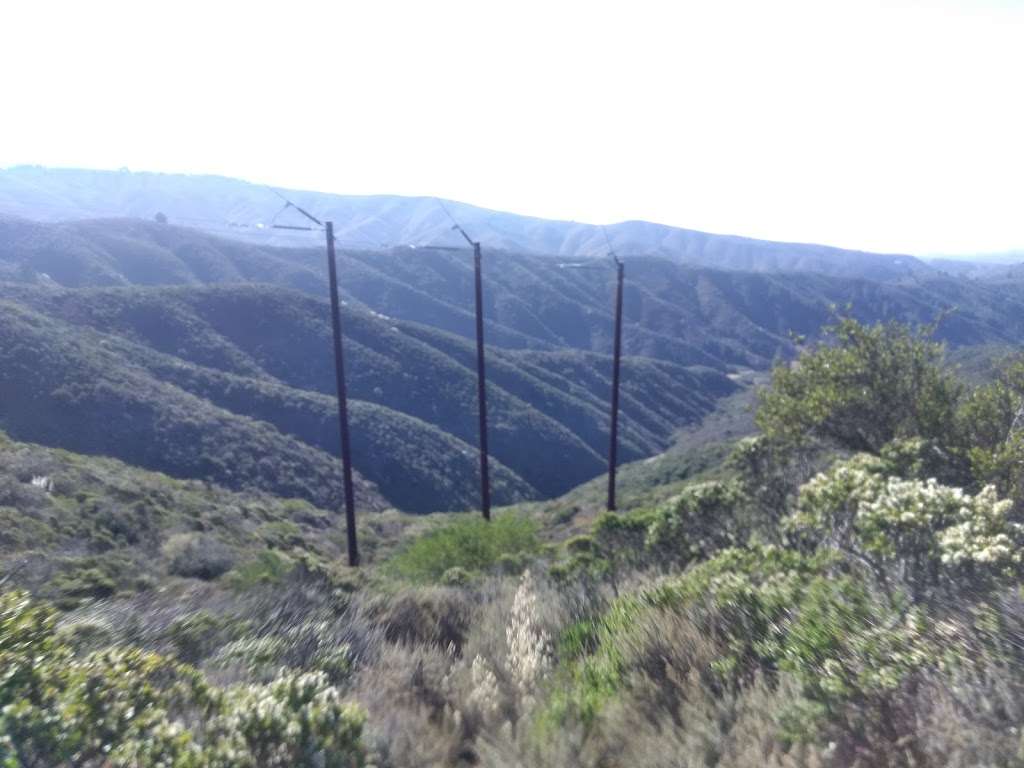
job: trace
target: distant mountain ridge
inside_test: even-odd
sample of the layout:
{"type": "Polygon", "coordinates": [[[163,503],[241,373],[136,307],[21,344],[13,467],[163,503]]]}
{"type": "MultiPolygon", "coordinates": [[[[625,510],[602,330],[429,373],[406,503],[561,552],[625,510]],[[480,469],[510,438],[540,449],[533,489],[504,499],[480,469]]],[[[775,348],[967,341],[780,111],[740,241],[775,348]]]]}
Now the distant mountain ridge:
{"type": "MultiPolygon", "coordinates": [[[[44,221],[120,217],[151,219],[160,212],[172,223],[264,245],[296,245],[310,242],[310,237],[268,228],[274,220],[294,224],[308,223],[293,211],[281,212],[282,200],[268,187],[223,177],[113,171],[38,168],[25,166],[0,171],[0,213],[44,221]]],[[[463,227],[488,248],[574,258],[604,256],[609,244],[621,255],[662,256],[685,264],[756,272],[803,271],[880,280],[933,273],[934,268],[914,256],[877,254],[813,244],[782,243],[707,233],[641,221],[628,221],[601,227],[583,223],[549,220],[490,210],[460,202],[446,201],[447,206],[463,227]]],[[[387,195],[351,196],[292,190],[287,193],[293,201],[322,219],[333,221],[338,238],[352,246],[364,248],[435,244],[462,244],[452,232],[450,220],[434,198],[387,195]]]]}

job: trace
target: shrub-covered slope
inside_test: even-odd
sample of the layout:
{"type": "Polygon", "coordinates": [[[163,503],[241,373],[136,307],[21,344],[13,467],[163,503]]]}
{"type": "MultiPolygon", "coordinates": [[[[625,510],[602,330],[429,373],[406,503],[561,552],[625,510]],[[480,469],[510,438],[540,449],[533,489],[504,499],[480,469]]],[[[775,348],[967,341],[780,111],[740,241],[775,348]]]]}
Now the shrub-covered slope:
{"type": "MultiPolygon", "coordinates": [[[[330,508],[341,498],[339,463],[330,456],[262,422],[222,409],[131,364],[98,333],[82,332],[11,303],[3,301],[0,324],[0,423],[11,435],[87,453],[113,456],[181,477],[203,478],[234,488],[258,488],[288,497],[301,497],[330,508]]],[[[374,509],[385,505],[376,488],[360,480],[358,485],[361,502],[374,509]]]]}
{"type": "MultiPolygon", "coordinates": [[[[106,453],[177,474],[224,480],[196,460],[192,446],[175,443],[179,423],[187,412],[236,416],[285,445],[296,438],[306,444],[290,455],[321,461],[337,454],[337,428],[327,304],[303,294],[262,287],[50,290],[9,286],[3,289],[12,309],[3,320],[10,341],[1,354],[12,362],[2,374],[13,397],[0,406],[0,419],[14,436],[77,449],[106,453]],[[97,400],[96,389],[83,386],[77,409],[50,403],[59,387],[50,380],[41,386],[29,376],[38,363],[17,358],[35,348],[38,354],[63,340],[75,339],[74,354],[54,351],[47,356],[53,376],[94,381],[98,367],[112,384],[106,400],[97,400]],[[111,420],[104,439],[80,432],[85,419],[105,419],[119,396],[132,403],[143,392],[152,392],[153,408],[132,421],[111,420]],[[31,393],[37,408],[14,407],[31,393]],[[168,407],[160,413],[159,393],[167,393],[168,407]],[[170,405],[187,397],[190,407],[170,405]],[[132,390],[122,382],[143,381],[132,390]]],[[[476,459],[475,366],[471,344],[458,337],[363,312],[345,310],[348,379],[352,410],[355,466],[395,505],[414,511],[463,508],[476,504],[476,459]]],[[[607,445],[609,360],[565,351],[526,358],[523,353],[495,350],[489,357],[489,404],[496,499],[501,503],[561,492],[603,471],[607,445]]],[[[621,455],[630,460],[664,449],[675,427],[701,417],[736,386],[720,373],[637,359],[625,360],[621,455]]],[[[237,482],[253,482],[254,465],[231,468],[237,482]]],[[[222,435],[209,437],[228,446],[232,440],[222,435]]]]}
{"type": "MultiPolygon", "coordinates": [[[[1024,308],[1014,282],[976,281],[931,271],[873,279],[856,274],[840,277],[808,272],[748,272],[679,264],[665,258],[628,257],[624,333],[625,352],[685,364],[766,366],[779,354],[791,354],[790,331],[813,336],[830,316],[830,307],[852,305],[851,313],[863,321],[932,322],[945,311],[956,309],[940,327],[940,336],[958,344],[1007,341],[1024,331],[1024,308]]],[[[0,274],[3,280],[68,286],[185,285],[261,282],[326,296],[325,258],[318,238],[311,232],[303,248],[278,248],[215,237],[195,230],[137,220],[112,220],[45,224],[0,218],[0,274]]],[[[606,353],[611,351],[613,270],[567,268],[564,259],[485,249],[485,313],[489,343],[510,348],[568,348],[606,353]]],[[[388,316],[419,323],[473,338],[472,265],[470,253],[403,248],[370,250],[343,248],[339,258],[340,287],[347,300],[388,316]]]]}

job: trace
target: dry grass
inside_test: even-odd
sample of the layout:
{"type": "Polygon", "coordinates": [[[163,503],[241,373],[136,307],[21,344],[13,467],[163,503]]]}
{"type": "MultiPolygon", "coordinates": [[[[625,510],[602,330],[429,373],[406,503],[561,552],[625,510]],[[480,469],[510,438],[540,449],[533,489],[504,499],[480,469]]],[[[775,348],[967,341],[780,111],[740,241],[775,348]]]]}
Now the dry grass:
{"type": "MultiPolygon", "coordinates": [[[[702,766],[798,768],[1023,766],[1024,682],[1022,676],[1024,613],[1016,593],[1005,594],[982,620],[966,606],[947,610],[942,626],[950,653],[973,664],[944,671],[928,667],[882,698],[851,702],[833,716],[819,737],[800,742],[785,736],[801,691],[796,680],[777,670],[761,670],[728,687],[710,670],[725,649],[706,630],[708,617],[682,608],[639,614],[616,648],[626,672],[616,697],[609,700],[589,727],[570,717],[553,728],[544,718],[552,696],[565,689],[569,659],[559,658],[559,637],[578,619],[592,617],[607,608],[608,593],[554,587],[537,577],[496,577],[470,587],[402,587],[385,595],[366,590],[344,593],[310,574],[298,572],[279,584],[241,594],[204,584],[143,599],[101,601],[67,616],[67,624],[89,642],[126,642],[173,651],[173,628],[185,618],[208,614],[223,622],[223,640],[236,628],[244,644],[275,640],[270,659],[219,666],[216,649],[199,662],[217,682],[257,679],[280,666],[314,669],[326,650],[346,649],[353,670],[338,684],[368,711],[365,741],[375,768],[408,768],[490,766],[497,768],[695,768],[702,766]]],[[[631,574],[624,582],[631,591],[655,584],[648,574],[631,574]]]]}

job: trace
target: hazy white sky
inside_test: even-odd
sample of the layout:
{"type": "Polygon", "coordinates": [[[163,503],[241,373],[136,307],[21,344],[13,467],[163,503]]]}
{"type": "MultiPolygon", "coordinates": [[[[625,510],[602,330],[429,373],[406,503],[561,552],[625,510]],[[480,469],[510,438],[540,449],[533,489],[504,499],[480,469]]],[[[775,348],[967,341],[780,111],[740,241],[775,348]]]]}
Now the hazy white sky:
{"type": "Polygon", "coordinates": [[[19,163],[220,174],[291,187],[355,194],[388,193],[435,195],[521,213],[602,223],[639,218],[708,231],[913,253],[994,251],[1024,246],[1024,2],[981,0],[918,2],[752,0],[692,2],[428,1],[290,2],[31,1],[5,3],[0,18],[0,167],[19,163]]]}

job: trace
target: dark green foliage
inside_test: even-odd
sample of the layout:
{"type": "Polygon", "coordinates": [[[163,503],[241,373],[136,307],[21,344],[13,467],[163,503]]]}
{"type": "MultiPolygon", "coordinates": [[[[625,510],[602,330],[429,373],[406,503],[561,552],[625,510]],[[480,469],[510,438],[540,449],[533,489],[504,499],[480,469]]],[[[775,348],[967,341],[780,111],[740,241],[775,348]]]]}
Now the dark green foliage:
{"type": "Polygon", "coordinates": [[[1018,505],[1024,504],[1024,474],[1020,469],[1024,462],[1024,361],[1018,357],[1002,361],[991,381],[972,392],[960,409],[957,428],[963,432],[971,469],[977,484],[993,483],[1002,495],[1013,498],[1018,505]]]}
{"type": "Polygon", "coordinates": [[[192,664],[199,662],[224,642],[220,634],[223,627],[221,621],[205,611],[198,611],[173,621],[168,630],[168,638],[180,660],[192,664]]]}
{"type": "Polygon", "coordinates": [[[822,347],[802,356],[797,365],[775,369],[771,389],[763,392],[757,415],[758,426],[770,439],[791,444],[814,438],[831,442],[847,450],[876,452],[895,438],[917,436],[938,441],[948,436],[963,387],[952,375],[941,368],[942,346],[928,340],[929,331],[916,333],[899,324],[865,326],[844,317],[832,329],[836,345],[822,347]]]}
{"type": "MultiPolygon", "coordinates": [[[[927,339],[928,330],[916,332],[902,325],[864,326],[845,318],[834,329],[836,344],[803,355],[797,365],[775,369],[771,390],[762,391],[757,420],[766,437],[743,445],[734,462],[749,480],[760,483],[777,508],[793,490],[793,483],[779,483],[788,463],[803,460],[818,440],[845,451],[864,451],[885,456],[892,471],[906,477],[931,477],[976,491],[991,482],[1002,495],[1021,501],[1019,464],[1024,452],[1024,366],[1015,358],[1005,358],[994,367],[993,380],[970,389],[943,365],[943,347],[927,339]]],[[[807,475],[796,472],[798,480],[807,475]]]]}
{"type": "MultiPolygon", "coordinates": [[[[326,303],[287,291],[244,287],[192,290],[38,292],[8,288],[12,310],[0,326],[7,397],[0,421],[19,437],[90,452],[102,452],[174,474],[209,478],[230,487],[256,486],[330,507],[338,504],[338,437],[329,334],[326,303]],[[28,400],[25,392],[42,389],[47,397],[28,400]]],[[[345,316],[354,463],[397,507],[417,511],[471,507],[476,504],[476,419],[472,406],[476,378],[471,344],[444,333],[353,311],[345,316]]],[[[608,358],[574,352],[551,352],[525,360],[520,353],[494,351],[489,361],[494,493],[498,503],[558,493],[601,472],[607,441],[608,358]]],[[[709,411],[717,398],[736,389],[720,372],[626,359],[621,453],[628,461],[664,449],[673,428],[709,411]]],[[[380,506],[371,488],[361,484],[362,505],[380,506]]]]}
{"type": "Polygon", "coordinates": [[[117,590],[116,581],[98,567],[86,567],[62,574],[51,582],[52,586],[61,594],[68,598],[101,598],[110,596],[117,590]]]}

